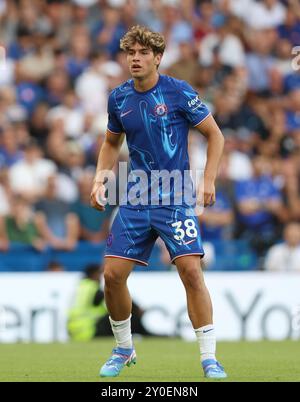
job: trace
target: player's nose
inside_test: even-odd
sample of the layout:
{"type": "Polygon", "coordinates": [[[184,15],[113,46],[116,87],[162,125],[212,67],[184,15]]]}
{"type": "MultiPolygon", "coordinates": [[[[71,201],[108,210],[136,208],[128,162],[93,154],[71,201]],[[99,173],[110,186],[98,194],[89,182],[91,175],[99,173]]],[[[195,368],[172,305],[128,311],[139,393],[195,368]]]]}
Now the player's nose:
{"type": "Polygon", "coordinates": [[[133,57],[133,61],[139,61],[140,59],[138,51],[137,53],[135,53],[133,57]]]}

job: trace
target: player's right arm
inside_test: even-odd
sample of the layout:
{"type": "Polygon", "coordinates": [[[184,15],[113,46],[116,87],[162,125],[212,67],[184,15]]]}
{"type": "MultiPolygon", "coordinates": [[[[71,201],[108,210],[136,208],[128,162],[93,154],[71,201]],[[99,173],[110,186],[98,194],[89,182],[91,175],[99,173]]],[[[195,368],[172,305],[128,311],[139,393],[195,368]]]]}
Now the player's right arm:
{"type": "Polygon", "coordinates": [[[104,181],[106,176],[106,172],[112,170],[114,166],[117,161],[124,138],[126,134],[116,134],[111,132],[107,130],[104,142],[101,147],[98,159],[97,167],[92,190],[91,195],[91,206],[100,211],[105,211],[105,206],[98,202],[105,199],[105,190],[104,181]]]}

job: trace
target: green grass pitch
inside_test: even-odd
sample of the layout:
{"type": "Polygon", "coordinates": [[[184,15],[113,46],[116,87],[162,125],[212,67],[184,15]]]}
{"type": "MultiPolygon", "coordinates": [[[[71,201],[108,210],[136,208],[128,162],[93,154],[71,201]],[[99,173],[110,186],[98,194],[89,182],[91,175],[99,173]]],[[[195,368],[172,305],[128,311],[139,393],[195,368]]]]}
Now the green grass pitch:
{"type": "MultiPolygon", "coordinates": [[[[30,382],[34,381],[41,382],[135,382],[194,382],[213,381],[203,379],[202,369],[200,368],[198,346],[195,342],[185,342],[178,339],[144,338],[135,342],[138,360],[136,365],[129,368],[125,367],[120,376],[114,379],[99,379],[98,372],[100,367],[109,355],[114,343],[112,337],[87,343],[47,344],[0,344],[0,382],[30,382]]],[[[218,358],[226,368],[229,378],[221,381],[246,382],[253,382],[300,381],[300,347],[298,341],[266,342],[219,342],[218,347],[218,358]]]]}

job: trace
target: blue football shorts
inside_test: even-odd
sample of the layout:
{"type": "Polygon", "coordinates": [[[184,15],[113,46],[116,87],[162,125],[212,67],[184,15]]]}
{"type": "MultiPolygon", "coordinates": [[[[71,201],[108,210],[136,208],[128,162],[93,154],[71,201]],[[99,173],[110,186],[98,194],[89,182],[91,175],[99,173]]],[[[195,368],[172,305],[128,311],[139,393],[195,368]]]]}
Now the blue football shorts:
{"type": "Polygon", "coordinates": [[[155,242],[158,236],[163,240],[169,252],[172,263],[178,256],[195,255],[204,256],[198,218],[192,214],[187,214],[187,208],[176,206],[161,206],[157,208],[135,209],[121,206],[114,220],[107,242],[105,253],[105,257],[117,257],[134,261],[140,265],[148,265],[148,261],[155,242]]]}

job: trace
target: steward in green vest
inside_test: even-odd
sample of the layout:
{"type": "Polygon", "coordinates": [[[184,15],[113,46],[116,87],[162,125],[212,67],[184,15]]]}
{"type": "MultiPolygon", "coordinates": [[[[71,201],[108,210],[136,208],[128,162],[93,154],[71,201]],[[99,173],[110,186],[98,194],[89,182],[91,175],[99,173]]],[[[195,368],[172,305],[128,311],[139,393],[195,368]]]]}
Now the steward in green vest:
{"type": "Polygon", "coordinates": [[[104,299],[104,295],[100,288],[101,267],[97,265],[89,265],[85,270],[85,277],[80,282],[76,291],[75,300],[72,307],[69,312],[68,317],[68,322],[67,327],[70,338],[75,341],[88,341],[94,338],[96,334],[97,323],[103,319],[107,314],[107,310],[104,299]]]}

